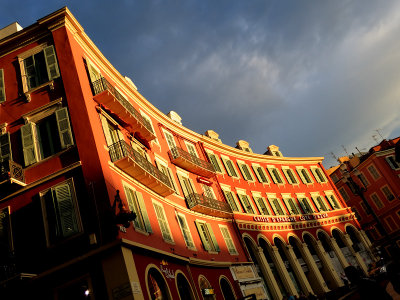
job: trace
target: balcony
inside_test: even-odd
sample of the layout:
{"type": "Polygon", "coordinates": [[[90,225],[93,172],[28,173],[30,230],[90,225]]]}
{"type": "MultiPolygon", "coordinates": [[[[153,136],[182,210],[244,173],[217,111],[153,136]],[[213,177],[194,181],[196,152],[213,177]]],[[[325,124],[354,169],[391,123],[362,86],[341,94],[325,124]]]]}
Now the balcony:
{"type": "Polygon", "coordinates": [[[174,191],[170,184],[169,178],[154,166],[145,158],[124,141],[120,141],[108,147],[111,160],[116,166],[155,192],[162,196],[167,196],[175,192],[174,191]]]}
{"type": "Polygon", "coordinates": [[[25,183],[24,170],[22,166],[18,164],[11,160],[5,160],[0,162],[0,184],[7,182],[8,182],[22,186],[23,186],[27,185],[25,183]]]}
{"type": "Polygon", "coordinates": [[[118,115],[125,123],[127,123],[131,130],[135,132],[143,139],[147,141],[150,141],[156,138],[155,134],[149,121],[142,116],[132,105],[129,101],[118,92],[105,78],[101,78],[93,83],[94,100],[100,104],[104,105],[108,108],[114,113],[118,115]]]}
{"type": "Polygon", "coordinates": [[[175,147],[168,153],[172,162],[173,163],[178,166],[198,175],[203,176],[209,178],[215,175],[215,171],[212,164],[193,155],[187,152],[180,148],[175,147]]]}
{"type": "Polygon", "coordinates": [[[232,211],[228,203],[216,200],[216,199],[206,197],[206,196],[194,193],[186,196],[186,201],[188,206],[191,210],[216,217],[229,218],[232,216],[232,211]]]}

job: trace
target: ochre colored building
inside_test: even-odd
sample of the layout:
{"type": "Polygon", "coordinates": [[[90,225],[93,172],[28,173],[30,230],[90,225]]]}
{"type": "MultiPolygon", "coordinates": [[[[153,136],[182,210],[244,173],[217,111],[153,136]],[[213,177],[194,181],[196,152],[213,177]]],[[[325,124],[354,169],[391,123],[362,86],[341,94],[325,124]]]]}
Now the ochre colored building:
{"type": "MultiPolygon", "coordinates": [[[[359,222],[371,241],[373,242],[373,246],[379,250],[387,256],[392,256],[398,251],[400,244],[400,203],[399,199],[400,195],[400,163],[396,157],[396,150],[400,145],[400,137],[388,140],[384,140],[379,144],[373,147],[366,153],[340,158],[340,165],[329,169],[328,173],[335,184],[346,203],[350,206],[355,213],[359,222]]],[[[400,150],[397,150],[398,155],[400,154],[400,150]]]]}
{"type": "Polygon", "coordinates": [[[283,295],[324,294],[343,285],[340,275],[350,263],[366,271],[366,265],[374,258],[369,248],[370,242],[323,168],[321,157],[299,158],[283,156],[278,147],[271,145],[265,154],[254,154],[246,141],[238,141],[236,148],[223,144],[216,132],[209,130],[203,136],[182,126],[180,116],[172,111],[166,116],[141,95],[132,81],[118,72],[96,47],[67,8],[63,8],[22,29],[17,23],[0,30],[0,152],[1,156],[0,215],[0,286],[2,299],[38,298],[49,299],[238,299],[255,295],[256,299],[282,299],[283,295]]]}

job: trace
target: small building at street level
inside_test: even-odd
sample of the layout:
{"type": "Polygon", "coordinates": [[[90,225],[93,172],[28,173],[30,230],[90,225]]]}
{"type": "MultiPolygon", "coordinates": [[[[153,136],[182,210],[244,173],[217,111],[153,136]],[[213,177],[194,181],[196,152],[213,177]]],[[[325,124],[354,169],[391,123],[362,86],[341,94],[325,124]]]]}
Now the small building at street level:
{"type": "MultiPolygon", "coordinates": [[[[286,157],[277,146],[271,144],[263,154],[254,154],[248,142],[240,139],[235,147],[225,145],[215,131],[209,130],[202,135],[184,127],[184,117],[175,112],[164,114],[140,93],[132,80],[117,71],[85,33],[83,28],[67,8],[61,8],[24,29],[15,22],[0,31],[0,299],[89,299],[93,300],[166,299],[260,299],[279,299],[291,295],[322,295],[343,286],[343,269],[351,264],[366,273],[368,264],[376,259],[370,248],[371,242],[322,165],[323,157],[286,157]]],[[[121,49],[121,55],[132,55],[121,49]]]]}
{"type": "Polygon", "coordinates": [[[343,157],[339,159],[340,165],[334,167],[329,169],[328,173],[336,186],[343,199],[356,215],[358,221],[372,243],[374,251],[388,257],[398,256],[400,247],[400,172],[400,137],[382,141],[365,153],[354,154],[349,157],[343,157]]]}

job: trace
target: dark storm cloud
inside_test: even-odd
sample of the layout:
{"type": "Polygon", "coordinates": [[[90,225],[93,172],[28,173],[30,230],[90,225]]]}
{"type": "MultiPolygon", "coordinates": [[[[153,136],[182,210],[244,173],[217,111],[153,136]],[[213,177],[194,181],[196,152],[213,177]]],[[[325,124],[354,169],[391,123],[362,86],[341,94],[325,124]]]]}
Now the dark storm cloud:
{"type": "Polygon", "coordinates": [[[26,26],[43,16],[65,5],[69,7],[87,33],[110,61],[122,74],[130,77],[148,100],[165,113],[174,110],[181,115],[184,125],[202,134],[207,128],[216,130],[224,142],[233,146],[238,139],[248,140],[256,152],[263,153],[268,144],[280,145],[283,154],[291,156],[328,156],[330,151],[343,156],[342,143],[353,153],[355,145],[360,148],[373,146],[372,132],[379,127],[386,137],[399,135],[399,91],[398,85],[400,56],[398,39],[400,26],[399,6],[393,1],[275,1],[85,1],[54,2],[46,5],[38,3],[34,6],[21,2],[7,5],[0,12],[0,20],[6,25],[15,20],[21,20],[22,25],[26,26]]]}

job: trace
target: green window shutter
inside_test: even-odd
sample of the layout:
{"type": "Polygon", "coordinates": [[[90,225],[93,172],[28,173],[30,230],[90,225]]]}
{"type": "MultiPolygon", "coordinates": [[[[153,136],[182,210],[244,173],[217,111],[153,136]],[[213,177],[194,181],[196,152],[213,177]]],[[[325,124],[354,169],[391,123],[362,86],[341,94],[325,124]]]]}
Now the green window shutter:
{"type": "Polygon", "coordinates": [[[62,184],[52,188],[52,194],[56,203],[56,207],[58,208],[57,213],[58,220],[62,235],[62,237],[68,237],[73,235],[79,232],[79,227],[77,214],[73,197],[71,189],[69,184],[62,184]]]}
{"type": "Polygon", "coordinates": [[[241,166],[244,173],[243,176],[246,180],[251,181],[253,180],[253,176],[252,176],[248,167],[246,164],[242,164],[241,166]]]}
{"type": "Polygon", "coordinates": [[[55,112],[57,121],[58,130],[60,138],[62,148],[64,149],[70,146],[74,145],[72,134],[72,132],[69,119],[69,115],[66,107],[59,109],[55,112]]]}
{"type": "Polygon", "coordinates": [[[23,150],[25,165],[26,166],[30,165],[37,162],[38,160],[38,154],[35,134],[36,136],[36,129],[34,124],[33,123],[29,123],[27,124],[22,126],[21,129],[21,133],[23,150]]]}
{"type": "Polygon", "coordinates": [[[31,56],[23,60],[24,66],[25,75],[21,75],[25,77],[27,85],[28,90],[29,90],[37,86],[38,84],[38,78],[36,72],[34,57],[32,56],[31,56]]]}
{"type": "Polygon", "coordinates": [[[254,211],[247,196],[248,195],[245,195],[239,194],[239,197],[244,208],[247,214],[248,213],[254,214],[254,211]]]}
{"type": "Polygon", "coordinates": [[[298,182],[293,173],[291,169],[287,169],[286,171],[288,176],[289,177],[292,184],[297,184],[298,182]]]}
{"type": "Polygon", "coordinates": [[[188,151],[192,156],[197,157],[198,157],[197,153],[194,146],[191,144],[186,144],[188,151]]]}
{"type": "Polygon", "coordinates": [[[215,155],[211,153],[207,153],[208,156],[210,161],[212,164],[215,170],[220,173],[222,172],[216,157],[215,155]]]}
{"type": "Polygon", "coordinates": [[[273,200],[272,200],[277,212],[278,212],[279,215],[284,215],[284,213],[282,209],[280,203],[279,205],[279,200],[277,198],[273,198],[273,200]]]}
{"type": "Polygon", "coordinates": [[[130,211],[134,212],[136,215],[136,217],[134,221],[133,222],[135,228],[141,228],[139,220],[140,218],[140,214],[136,206],[134,197],[133,192],[131,189],[124,186],[124,190],[128,204],[130,211]]]}
{"type": "Polygon", "coordinates": [[[292,198],[288,198],[287,201],[289,207],[288,208],[289,212],[292,214],[299,214],[298,208],[296,206],[292,198]]]}
{"type": "Polygon", "coordinates": [[[269,181],[265,173],[264,172],[263,168],[260,166],[253,166],[253,169],[258,179],[261,183],[268,183],[269,181]]]}
{"type": "Polygon", "coordinates": [[[206,224],[198,221],[195,221],[196,226],[198,230],[200,238],[201,238],[203,246],[206,251],[210,251],[211,249],[211,242],[208,237],[207,234],[207,229],[206,224]]]}
{"type": "Polygon", "coordinates": [[[144,223],[145,229],[148,233],[153,233],[151,225],[147,212],[143,196],[142,195],[140,192],[135,191],[135,195],[138,203],[139,205],[140,213],[142,217],[144,223]]]}
{"type": "Polygon", "coordinates": [[[261,213],[265,215],[270,215],[270,213],[265,203],[263,198],[261,197],[257,197],[256,199],[256,203],[257,203],[261,213]]]}
{"type": "Polygon", "coordinates": [[[166,140],[168,145],[170,149],[171,150],[175,148],[176,147],[174,139],[172,134],[168,132],[164,132],[165,134],[166,140]]]}
{"type": "Polygon", "coordinates": [[[7,131],[7,133],[0,135],[0,161],[12,160],[11,144],[10,139],[10,135],[7,131]]]}
{"type": "Polygon", "coordinates": [[[6,101],[5,87],[4,80],[4,70],[2,69],[0,69],[0,103],[2,103],[6,101]]]}
{"type": "Polygon", "coordinates": [[[164,240],[169,241],[173,241],[165,216],[162,206],[156,203],[153,203],[154,208],[156,213],[159,224],[163,238],[164,240]]]}
{"type": "Polygon", "coordinates": [[[227,160],[226,162],[231,174],[231,176],[236,177],[238,177],[238,175],[233,165],[233,162],[231,160],[227,160]]]}
{"type": "Polygon", "coordinates": [[[237,251],[235,247],[231,237],[227,228],[225,227],[220,227],[221,232],[227,246],[228,250],[230,254],[237,254],[237,251]]]}
{"type": "Polygon", "coordinates": [[[185,217],[179,214],[177,214],[177,219],[179,224],[182,231],[183,236],[187,247],[191,248],[195,248],[195,246],[192,239],[190,231],[188,227],[187,221],[186,221],[185,217]]]}
{"type": "Polygon", "coordinates": [[[234,211],[239,211],[239,210],[233,197],[232,193],[229,191],[227,191],[223,190],[223,192],[227,201],[229,204],[233,212],[234,211]]]}
{"type": "Polygon", "coordinates": [[[106,141],[108,147],[109,146],[113,144],[113,141],[110,132],[108,123],[107,118],[100,114],[100,118],[102,126],[106,141]]]}
{"type": "Polygon", "coordinates": [[[49,80],[52,80],[59,77],[60,75],[58,66],[55,52],[54,47],[53,45],[52,45],[45,48],[44,49],[45,58],[46,62],[48,76],[49,80]]]}
{"type": "Polygon", "coordinates": [[[215,236],[211,227],[211,224],[207,223],[206,224],[207,228],[212,241],[212,243],[214,247],[215,251],[219,252],[220,250],[219,246],[217,242],[217,240],[215,236]]]}
{"type": "Polygon", "coordinates": [[[296,170],[301,179],[304,184],[307,184],[308,183],[303,173],[302,172],[303,169],[297,168],[296,169],[296,170]]]}

